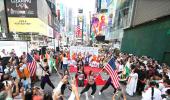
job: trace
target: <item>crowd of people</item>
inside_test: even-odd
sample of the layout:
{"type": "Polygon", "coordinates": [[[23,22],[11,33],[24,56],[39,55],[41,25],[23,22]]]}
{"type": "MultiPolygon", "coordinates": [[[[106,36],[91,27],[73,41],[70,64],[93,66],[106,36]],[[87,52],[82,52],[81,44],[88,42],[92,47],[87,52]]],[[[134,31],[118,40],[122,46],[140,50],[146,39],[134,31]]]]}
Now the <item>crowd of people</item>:
{"type": "Polygon", "coordinates": [[[94,94],[96,94],[97,86],[95,80],[97,74],[92,71],[85,73],[84,69],[86,66],[90,66],[90,62],[95,60],[102,63],[98,67],[102,69],[110,58],[114,57],[117,73],[120,79],[120,86],[118,89],[114,86],[110,77],[108,79],[104,85],[101,89],[98,94],[100,95],[111,85],[114,91],[113,94],[113,100],[123,99],[126,100],[126,94],[130,96],[141,95],[143,100],[170,100],[170,71],[169,66],[164,63],[160,64],[155,60],[149,57],[145,56],[140,57],[130,54],[110,52],[108,51],[104,53],[104,56],[100,56],[95,58],[90,58],[90,55],[78,55],[74,56],[75,62],[76,62],[74,67],[77,67],[77,71],[75,77],[70,79],[70,75],[69,68],[72,57],[69,56],[69,52],[63,51],[59,53],[55,53],[54,50],[47,50],[46,54],[41,55],[35,51],[31,53],[32,57],[36,62],[36,71],[34,75],[31,75],[27,63],[27,53],[23,52],[23,54],[19,57],[15,54],[15,50],[12,50],[9,56],[6,59],[4,50],[2,50],[0,54],[0,100],[64,100],[64,92],[67,87],[71,92],[70,96],[67,100],[80,100],[80,97],[91,88],[92,88],[91,98],[95,99],[94,94]],[[51,73],[57,73],[60,77],[60,81],[56,87],[50,79],[51,73]],[[53,90],[52,94],[48,94],[44,92],[44,89],[46,82],[53,90]],[[34,81],[41,81],[39,87],[34,85],[34,81]],[[83,91],[78,91],[78,87],[84,87],[83,91]],[[87,85],[84,84],[84,80],[87,80],[87,85]]]}
{"type": "Polygon", "coordinates": [[[120,79],[121,79],[126,82],[126,86],[125,91],[128,95],[133,96],[137,94],[142,95],[142,100],[163,100],[161,99],[169,100],[170,92],[169,94],[170,88],[170,73],[169,66],[164,63],[163,64],[159,64],[157,61],[146,56],[139,57],[131,54],[120,54],[117,58],[116,62],[117,66],[117,70],[118,68],[120,75],[119,73],[120,79]]]}

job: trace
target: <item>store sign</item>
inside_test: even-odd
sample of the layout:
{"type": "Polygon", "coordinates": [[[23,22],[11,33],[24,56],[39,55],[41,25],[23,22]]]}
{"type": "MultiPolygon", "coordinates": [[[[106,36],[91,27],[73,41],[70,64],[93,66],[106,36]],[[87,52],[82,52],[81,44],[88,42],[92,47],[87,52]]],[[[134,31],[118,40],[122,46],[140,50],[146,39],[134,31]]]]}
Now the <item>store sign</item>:
{"type": "Polygon", "coordinates": [[[6,0],[6,4],[8,17],[37,17],[37,0],[6,0]]]}
{"type": "Polygon", "coordinates": [[[45,35],[45,36],[49,35],[47,33],[48,25],[47,25],[39,19],[37,18],[22,18],[12,17],[8,17],[9,24],[9,28],[10,32],[20,32],[25,33],[29,32],[30,34],[30,32],[35,33],[40,33],[40,35],[45,35]]]}

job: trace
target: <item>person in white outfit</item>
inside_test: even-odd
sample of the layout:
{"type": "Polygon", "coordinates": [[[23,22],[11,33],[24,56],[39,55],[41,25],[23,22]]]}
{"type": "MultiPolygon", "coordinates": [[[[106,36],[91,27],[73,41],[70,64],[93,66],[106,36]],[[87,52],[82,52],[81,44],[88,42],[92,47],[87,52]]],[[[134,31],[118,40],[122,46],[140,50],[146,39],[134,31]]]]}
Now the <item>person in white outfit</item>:
{"type": "Polygon", "coordinates": [[[150,82],[150,87],[147,88],[142,94],[142,100],[162,100],[161,93],[161,92],[156,86],[156,82],[150,82]]]}
{"type": "Polygon", "coordinates": [[[43,73],[43,70],[41,66],[42,66],[39,60],[37,60],[37,64],[36,75],[37,76],[40,81],[43,73]]]}
{"type": "Polygon", "coordinates": [[[136,89],[138,80],[138,76],[137,71],[134,65],[132,65],[132,69],[131,67],[132,71],[129,76],[126,87],[126,93],[131,96],[134,96],[134,93],[136,93],[136,89]]]}

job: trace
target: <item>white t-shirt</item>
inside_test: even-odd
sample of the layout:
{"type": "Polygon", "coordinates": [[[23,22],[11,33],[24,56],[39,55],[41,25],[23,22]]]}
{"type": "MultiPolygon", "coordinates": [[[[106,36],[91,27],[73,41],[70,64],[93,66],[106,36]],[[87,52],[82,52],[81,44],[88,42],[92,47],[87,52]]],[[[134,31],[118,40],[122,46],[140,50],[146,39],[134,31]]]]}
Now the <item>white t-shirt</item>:
{"type": "MultiPolygon", "coordinates": [[[[142,100],[151,100],[151,96],[152,90],[150,87],[146,92],[142,93],[142,100]]],[[[162,100],[161,93],[161,91],[159,89],[155,88],[154,89],[153,100],[162,100]]]]}
{"type": "Polygon", "coordinates": [[[68,58],[64,57],[63,60],[63,64],[68,64],[68,58]]]}
{"type": "Polygon", "coordinates": [[[2,52],[0,52],[0,55],[2,58],[8,56],[2,52]]]}
{"type": "Polygon", "coordinates": [[[165,89],[164,83],[163,85],[163,80],[158,80],[157,82],[159,85],[159,89],[161,92],[164,87],[165,89]]]}
{"type": "Polygon", "coordinates": [[[165,87],[167,88],[163,88],[161,92],[163,93],[161,94],[166,94],[166,92],[169,88],[170,90],[170,87],[165,87]]]}

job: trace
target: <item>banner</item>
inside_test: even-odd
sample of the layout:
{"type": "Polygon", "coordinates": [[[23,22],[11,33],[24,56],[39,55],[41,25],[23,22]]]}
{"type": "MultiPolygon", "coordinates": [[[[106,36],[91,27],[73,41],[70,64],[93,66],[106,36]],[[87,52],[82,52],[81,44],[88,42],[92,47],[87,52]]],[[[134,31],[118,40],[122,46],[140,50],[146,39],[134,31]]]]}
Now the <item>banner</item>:
{"type": "Polygon", "coordinates": [[[70,56],[71,60],[70,61],[70,65],[76,66],[76,62],[75,64],[77,58],[79,57],[83,58],[87,56],[89,56],[89,66],[94,67],[99,67],[98,56],[98,48],[96,47],[83,47],[75,46],[71,46],[70,49],[70,56]]]}
{"type": "Polygon", "coordinates": [[[94,56],[98,57],[98,48],[96,47],[83,47],[75,46],[71,46],[70,49],[70,57],[74,56],[72,55],[77,55],[86,56],[88,54],[92,56],[94,56]]]}
{"type": "Polygon", "coordinates": [[[8,17],[37,17],[37,0],[5,0],[7,12],[8,17]]]}
{"type": "Polygon", "coordinates": [[[21,32],[25,33],[27,32],[32,33],[30,32],[35,33],[42,33],[39,35],[43,35],[48,36],[48,25],[47,25],[39,19],[37,18],[22,18],[12,17],[8,17],[9,24],[9,28],[10,32],[21,32]]]}

